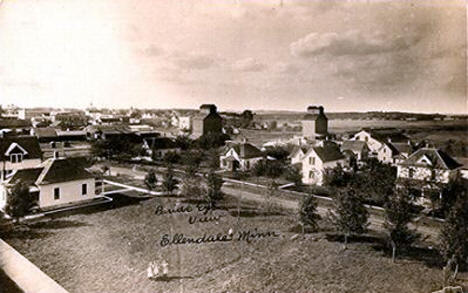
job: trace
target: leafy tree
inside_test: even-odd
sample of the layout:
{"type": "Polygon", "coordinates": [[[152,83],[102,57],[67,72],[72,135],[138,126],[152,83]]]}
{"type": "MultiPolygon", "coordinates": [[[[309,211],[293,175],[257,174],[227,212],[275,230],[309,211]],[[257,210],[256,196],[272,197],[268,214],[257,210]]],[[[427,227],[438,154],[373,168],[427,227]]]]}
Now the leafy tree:
{"type": "Polygon", "coordinates": [[[345,239],[344,244],[344,249],[347,248],[348,237],[353,234],[361,234],[367,231],[369,213],[364,205],[362,198],[351,188],[345,188],[338,191],[333,201],[334,209],[329,212],[329,217],[332,223],[339,232],[343,233],[345,239]]]}
{"type": "Polygon", "coordinates": [[[458,173],[457,175],[449,179],[449,183],[444,186],[441,191],[442,196],[441,197],[441,208],[446,216],[450,210],[456,202],[459,196],[463,196],[468,188],[468,181],[462,178],[461,174],[458,173]]]}
{"type": "Polygon", "coordinates": [[[288,150],[280,146],[273,146],[275,147],[268,148],[266,151],[266,155],[274,158],[278,160],[284,161],[288,158],[289,154],[288,150]]]}
{"type": "Polygon", "coordinates": [[[186,166],[185,171],[185,175],[182,180],[181,185],[181,192],[187,197],[198,198],[203,194],[204,190],[203,186],[200,183],[200,179],[196,174],[198,170],[198,165],[191,164],[186,166]]]}
{"type": "Polygon", "coordinates": [[[461,264],[468,259],[468,199],[467,192],[465,189],[463,193],[458,195],[456,203],[453,206],[448,214],[440,232],[440,242],[439,249],[444,259],[447,263],[446,270],[451,269],[452,264],[455,264],[455,270],[452,278],[455,279],[458,272],[459,263],[461,264]]]}
{"type": "Polygon", "coordinates": [[[177,152],[173,151],[170,151],[166,153],[163,158],[164,162],[166,162],[168,164],[172,164],[177,163],[179,162],[181,158],[179,154],[177,152]]]}
{"type": "Polygon", "coordinates": [[[29,186],[25,183],[19,180],[8,192],[6,204],[5,208],[5,212],[13,218],[15,222],[19,222],[20,218],[25,216],[29,213],[31,208],[33,207],[35,203],[32,199],[29,190],[29,186]]]}
{"type": "Polygon", "coordinates": [[[156,189],[157,182],[157,178],[155,173],[153,169],[149,170],[145,177],[144,182],[148,189],[153,190],[155,187],[156,189]]]}
{"type": "Polygon", "coordinates": [[[395,189],[394,195],[390,197],[385,206],[385,218],[384,227],[388,234],[388,239],[392,249],[392,261],[394,262],[397,250],[397,249],[409,247],[413,242],[417,240],[420,236],[415,230],[411,230],[408,225],[416,215],[412,213],[411,196],[407,187],[395,189]]]}
{"type": "Polygon", "coordinates": [[[203,153],[197,150],[192,150],[194,151],[186,151],[181,157],[181,163],[188,166],[192,166],[196,168],[198,168],[202,161],[203,157],[203,153]]]}
{"type": "Polygon", "coordinates": [[[180,148],[182,150],[188,150],[192,146],[194,142],[186,135],[180,135],[176,137],[175,142],[176,147],[180,148]]]}
{"type": "Polygon", "coordinates": [[[265,194],[265,203],[264,207],[267,212],[272,212],[275,207],[275,205],[274,200],[276,196],[278,191],[279,185],[273,178],[268,184],[266,193],[265,194]]]}
{"type": "Polygon", "coordinates": [[[287,168],[285,174],[286,172],[285,178],[289,181],[293,182],[294,183],[296,187],[300,187],[302,184],[302,176],[301,172],[298,168],[289,166],[291,167],[289,167],[287,168]]]}
{"type": "Polygon", "coordinates": [[[169,163],[167,172],[164,175],[163,181],[162,184],[164,190],[169,193],[172,194],[173,190],[175,190],[177,187],[178,182],[176,178],[175,180],[174,174],[174,171],[172,165],[170,164],[169,163]]]}
{"type": "Polygon", "coordinates": [[[318,214],[317,207],[317,202],[314,196],[310,195],[306,195],[301,201],[299,211],[299,219],[303,226],[305,225],[310,226],[313,230],[317,230],[318,228],[318,222],[321,218],[322,217],[318,214]]]}
{"type": "Polygon", "coordinates": [[[324,177],[324,184],[331,187],[336,187],[340,188],[345,187],[349,185],[353,179],[354,174],[350,172],[345,171],[341,164],[337,164],[334,168],[328,168],[325,170],[324,177]]]}
{"type": "Polygon", "coordinates": [[[278,178],[283,173],[286,166],[287,165],[283,162],[276,160],[272,160],[274,161],[264,159],[259,161],[255,164],[255,165],[252,170],[254,175],[259,176],[266,176],[272,178],[278,178]]]}
{"type": "Polygon", "coordinates": [[[208,203],[211,208],[214,208],[216,203],[217,202],[223,198],[223,194],[221,190],[222,186],[224,182],[221,177],[217,174],[215,173],[213,169],[211,169],[207,176],[207,187],[206,199],[208,203]]]}
{"type": "Polygon", "coordinates": [[[202,135],[196,142],[197,146],[201,148],[207,150],[214,148],[216,148],[224,145],[226,140],[228,140],[231,138],[227,135],[222,133],[207,133],[209,134],[202,135]]]}

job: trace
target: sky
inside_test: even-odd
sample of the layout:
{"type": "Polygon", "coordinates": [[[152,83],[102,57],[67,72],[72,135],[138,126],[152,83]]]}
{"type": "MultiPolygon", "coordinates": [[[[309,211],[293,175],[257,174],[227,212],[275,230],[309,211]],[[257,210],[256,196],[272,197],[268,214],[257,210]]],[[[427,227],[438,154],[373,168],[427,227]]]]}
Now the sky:
{"type": "Polygon", "coordinates": [[[215,103],[220,110],[305,110],[308,105],[323,105],[327,111],[397,111],[455,113],[468,114],[467,85],[467,13],[465,0],[391,0],[342,0],[338,1],[290,0],[247,1],[243,0],[137,0],[3,0],[0,6],[0,104],[14,104],[24,107],[48,106],[84,108],[92,103],[97,107],[182,108],[197,108],[204,103],[215,103]]]}

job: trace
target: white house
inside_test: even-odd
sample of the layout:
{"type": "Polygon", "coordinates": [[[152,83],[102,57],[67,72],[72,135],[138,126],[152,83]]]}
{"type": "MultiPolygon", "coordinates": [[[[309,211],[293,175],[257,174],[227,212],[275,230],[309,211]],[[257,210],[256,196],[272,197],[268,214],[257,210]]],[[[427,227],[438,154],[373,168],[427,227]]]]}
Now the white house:
{"type": "Polygon", "coordinates": [[[249,170],[259,161],[263,159],[263,154],[258,148],[253,145],[249,143],[244,142],[244,143],[235,144],[227,146],[224,151],[220,158],[220,168],[225,170],[232,171],[240,170],[245,171],[249,170]]]}
{"type": "Polygon", "coordinates": [[[14,171],[34,167],[41,163],[42,159],[42,153],[38,139],[32,136],[14,136],[8,137],[0,138],[0,153],[1,167],[0,181],[4,179],[14,171]]]}
{"type": "Polygon", "coordinates": [[[9,178],[0,184],[0,209],[4,208],[7,201],[8,191],[13,185],[20,181],[28,185],[33,199],[40,209],[49,208],[56,206],[69,204],[90,199],[96,198],[95,177],[78,164],[76,159],[52,158],[45,161],[38,166],[33,168],[23,169],[15,171],[9,178]]]}
{"type": "Polygon", "coordinates": [[[352,140],[365,141],[369,149],[369,157],[375,157],[380,161],[386,163],[394,164],[406,158],[409,154],[411,147],[411,142],[409,137],[395,129],[370,129],[366,130],[361,130],[352,137],[352,140]]]}
{"type": "Polygon", "coordinates": [[[302,160],[308,149],[306,146],[295,146],[289,156],[290,161],[291,165],[301,164],[302,160]]]}
{"type": "Polygon", "coordinates": [[[191,129],[191,117],[189,116],[182,116],[180,117],[179,118],[179,126],[178,124],[179,129],[183,130],[187,130],[187,131],[191,129]]]}
{"type": "Polygon", "coordinates": [[[329,168],[333,168],[340,164],[345,167],[346,163],[346,158],[340,150],[338,146],[331,144],[325,144],[321,146],[310,147],[306,154],[303,156],[302,163],[302,183],[307,184],[323,185],[325,169],[329,168]]]}
{"type": "Polygon", "coordinates": [[[348,151],[352,153],[355,157],[359,161],[363,160],[367,158],[369,153],[369,147],[368,147],[366,142],[365,141],[357,140],[347,140],[342,143],[341,148],[342,152],[348,151]]]}

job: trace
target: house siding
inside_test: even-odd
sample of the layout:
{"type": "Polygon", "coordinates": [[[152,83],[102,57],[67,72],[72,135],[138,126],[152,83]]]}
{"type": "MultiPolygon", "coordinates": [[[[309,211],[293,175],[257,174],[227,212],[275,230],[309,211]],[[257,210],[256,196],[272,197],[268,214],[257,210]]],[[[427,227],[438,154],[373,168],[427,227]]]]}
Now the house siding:
{"type": "Polygon", "coordinates": [[[39,186],[40,193],[39,198],[39,202],[38,204],[40,208],[50,207],[52,206],[70,203],[83,200],[91,199],[96,197],[95,190],[95,178],[89,178],[91,179],[78,180],[67,182],[43,185],[39,186]],[[56,187],[60,188],[60,199],[56,200],[54,198],[54,190],[56,187]],[[82,184],[87,184],[87,195],[82,195],[82,184]]]}
{"type": "Polygon", "coordinates": [[[333,168],[340,164],[344,166],[346,164],[346,160],[344,159],[327,162],[324,163],[318,156],[315,152],[311,152],[311,153],[305,156],[302,161],[302,181],[304,184],[311,185],[313,184],[318,185],[323,185],[324,181],[324,176],[325,170],[329,168],[333,168]],[[315,158],[315,164],[310,164],[310,158],[315,158]],[[310,174],[311,171],[314,172],[314,176],[311,179],[310,174]]]}

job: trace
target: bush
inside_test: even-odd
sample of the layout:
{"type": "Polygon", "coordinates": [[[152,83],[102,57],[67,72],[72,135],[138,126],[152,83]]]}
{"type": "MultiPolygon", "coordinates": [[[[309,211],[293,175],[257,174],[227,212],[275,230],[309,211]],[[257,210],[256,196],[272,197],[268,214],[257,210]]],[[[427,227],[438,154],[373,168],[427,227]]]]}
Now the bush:
{"type": "Polygon", "coordinates": [[[318,222],[321,218],[317,211],[317,202],[315,198],[311,195],[306,195],[302,200],[300,204],[299,213],[299,219],[302,224],[311,227],[314,231],[317,230],[318,226],[318,222]]]}
{"type": "Polygon", "coordinates": [[[166,153],[163,158],[164,162],[168,163],[169,164],[175,164],[179,162],[181,158],[181,157],[177,152],[173,151],[170,151],[166,153]]]}
{"type": "Polygon", "coordinates": [[[264,159],[265,160],[258,161],[255,165],[253,169],[253,174],[257,176],[266,176],[272,178],[276,178],[280,177],[283,173],[285,169],[286,165],[285,163],[277,160],[273,161],[268,160],[264,159]]]}

